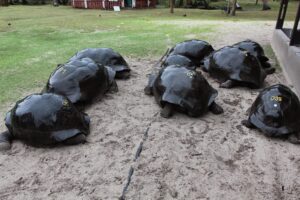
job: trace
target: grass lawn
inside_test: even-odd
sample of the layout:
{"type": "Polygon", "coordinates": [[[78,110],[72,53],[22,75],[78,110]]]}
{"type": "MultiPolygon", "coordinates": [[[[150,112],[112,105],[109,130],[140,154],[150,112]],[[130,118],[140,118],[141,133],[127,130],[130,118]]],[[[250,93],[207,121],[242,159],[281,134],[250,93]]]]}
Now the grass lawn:
{"type": "MultiPolygon", "coordinates": [[[[82,10],[64,6],[56,7],[48,6],[18,6],[0,7],[0,100],[0,104],[3,105],[8,102],[12,102],[18,99],[23,95],[25,91],[39,91],[45,84],[48,77],[51,72],[59,63],[63,63],[77,51],[83,48],[90,47],[110,47],[118,51],[125,56],[138,57],[159,57],[166,49],[169,46],[186,39],[185,35],[197,33],[197,37],[205,40],[209,40],[207,33],[215,31],[216,26],[208,24],[201,26],[194,26],[188,29],[175,24],[165,25],[160,21],[174,21],[187,20],[192,23],[201,20],[220,20],[249,21],[264,20],[275,20],[277,16],[279,2],[271,2],[272,10],[266,12],[260,11],[261,5],[255,6],[253,2],[240,3],[246,11],[238,12],[236,17],[227,17],[219,10],[214,10],[210,11],[194,9],[190,10],[184,9],[175,9],[175,15],[169,14],[168,9],[132,10],[127,10],[117,13],[109,11],[95,10],[82,10]],[[181,17],[186,13],[187,17],[181,17]],[[11,23],[10,27],[7,23],[11,23]]],[[[292,11],[288,13],[287,19],[293,19],[297,3],[291,2],[290,8],[292,11]]]]}

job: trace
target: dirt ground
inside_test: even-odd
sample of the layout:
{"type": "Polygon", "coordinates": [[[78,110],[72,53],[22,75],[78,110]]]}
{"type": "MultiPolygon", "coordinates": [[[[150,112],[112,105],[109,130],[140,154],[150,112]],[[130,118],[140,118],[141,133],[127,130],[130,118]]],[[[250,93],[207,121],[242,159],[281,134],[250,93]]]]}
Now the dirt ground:
{"type": "MultiPolygon", "coordinates": [[[[91,133],[88,138],[88,143],[82,145],[52,148],[35,148],[18,141],[13,142],[12,149],[6,152],[0,152],[0,200],[7,200],[49,200],[53,199],[66,200],[119,199],[125,187],[124,199],[140,200],[175,199],[187,200],[185,199],[238,200],[245,199],[280,200],[285,199],[290,200],[299,199],[300,189],[300,146],[294,145],[286,141],[268,138],[255,130],[250,130],[240,125],[240,121],[246,118],[245,113],[252,103],[260,90],[250,90],[245,88],[225,89],[219,89],[217,83],[205,75],[210,83],[220,92],[216,100],[225,110],[224,114],[220,115],[207,114],[199,118],[191,118],[185,115],[176,113],[171,119],[165,119],[156,114],[161,110],[152,97],[144,95],[143,89],[147,82],[146,75],[150,73],[156,59],[127,59],[133,71],[131,79],[124,81],[118,81],[119,93],[109,93],[100,101],[89,107],[86,111],[91,117],[91,133]],[[132,176],[128,179],[129,172],[133,172],[132,176]]],[[[253,39],[263,44],[269,44],[271,37],[274,23],[269,22],[249,23],[242,24],[243,29],[237,28],[227,29],[233,22],[222,22],[219,31],[223,31],[222,36],[213,35],[211,43],[216,48],[246,39],[253,39]]],[[[278,83],[286,83],[281,71],[266,78],[266,86],[278,83]]],[[[0,131],[6,130],[1,122],[0,131]]]]}

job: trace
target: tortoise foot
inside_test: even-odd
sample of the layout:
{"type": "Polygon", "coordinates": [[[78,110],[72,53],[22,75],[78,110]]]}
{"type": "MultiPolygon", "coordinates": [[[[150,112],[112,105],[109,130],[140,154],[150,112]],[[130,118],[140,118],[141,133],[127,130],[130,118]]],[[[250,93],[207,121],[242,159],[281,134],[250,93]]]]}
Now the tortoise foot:
{"type": "Polygon", "coordinates": [[[224,111],[222,107],[214,102],[213,102],[210,107],[209,109],[212,113],[217,115],[220,114],[224,113],[224,111]]]}
{"type": "Polygon", "coordinates": [[[268,73],[268,75],[271,74],[275,73],[276,69],[272,67],[270,68],[268,68],[264,69],[267,75],[268,73]]]}
{"type": "Polygon", "coordinates": [[[300,137],[299,133],[295,134],[291,134],[288,138],[288,141],[291,143],[296,144],[300,144],[300,137]]]}
{"type": "Polygon", "coordinates": [[[231,80],[228,80],[220,84],[220,88],[233,88],[235,86],[235,82],[231,80]]]}
{"type": "Polygon", "coordinates": [[[83,134],[79,134],[75,136],[68,139],[64,141],[64,144],[69,145],[74,145],[81,144],[86,142],[86,136],[83,134]]]}
{"type": "Polygon", "coordinates": [[[115,79],[129,79],[130,77],[130,72],[128,71],[124,71],[122,72],[117,72],[115,77],[117,78],[115,79]]]}
{"type": "Polygon", "coordinates": [[[173,114],[173,106],[170,104],[166,104],[162,110],[160,114],[162,118],[163,117],[166,118],[170,118],[173,114]]]}
{"type": "Polygon", "coordinates": [[[251,124],[248,120],[244,120],[240,123],[243,125],[248,128],[254,128],[253,124],[251,124]]]}
{"type": "Polygon", "coordinates": [[[144,93],[147,95],[152,95],[153,93],[152,92],[152,88],[150,86],[146,86],[144,89],[144,93]]]}
{"type": "Polygon", "coordinates": [[[0,134],[0,151],[2,151],[9,150],[11,147],[11,133],[10,135],[9,131],[7,131],[0,134]]]}

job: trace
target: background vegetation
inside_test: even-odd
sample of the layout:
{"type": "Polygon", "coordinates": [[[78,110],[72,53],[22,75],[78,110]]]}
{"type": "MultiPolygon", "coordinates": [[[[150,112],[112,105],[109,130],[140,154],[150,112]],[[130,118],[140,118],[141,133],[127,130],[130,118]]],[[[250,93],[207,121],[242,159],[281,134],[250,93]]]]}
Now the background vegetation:
{"type": "MultiPolygon", "coordinates": [[[[207,24],[199,27],[195,26],[188,29],[181,27],[175,23],[171,25],[165,25],[163,21],[180,21],[184,20],[190,23],[201,20],[249,21],[266,20],[275,20],[277,16],[279,2],[271,2],[272,11],[261,12],[261,5],[254,6],[254,2],[241,2],[244,12],[238,12],[236,17],[226,17],[221,10],[176,9],[174,15],[170,14],[168,9],[132,10],[124,10],[118,13],[109,11],[95,10],[87,10],[73,9],[67,6],[53,7],[49,5],[45,6],[18,6],[0,7],[0,104],[3,105],[8,102],[13,102],[23,96],[26,91],[38,91],[43,88],[50,73],[55,68],[57,64],[66,62],[68,58],[75,54],[78,50],[89,47],[111,47],[128,57],[145,57],[154,59],[158,57],[166,51],[167,47],[185,39],[185,35],[193,33],[197,33],[198,37],[205,40],[209,40],[207,33],[215,31],[215,25],[207,24]],[[186,14],[186,18],[182,16],[186,14]]],[[[296,4],[292,2],[289,8],[287,19],[290,20],[294,19],[296,4]]]]}

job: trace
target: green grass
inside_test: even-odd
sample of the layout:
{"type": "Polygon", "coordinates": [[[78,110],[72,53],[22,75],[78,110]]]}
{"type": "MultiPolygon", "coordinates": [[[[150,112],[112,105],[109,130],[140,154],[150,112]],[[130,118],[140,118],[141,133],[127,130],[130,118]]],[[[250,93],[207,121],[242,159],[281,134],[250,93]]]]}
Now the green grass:
{"type": "MultiPolygon", "coordinates": [[[[127,10],[117,13],[109,11],[75,9],[63,6],[58,7],[46,6],[18,6],[0,7],[0,105],[8,102],[12,102],[23,96],[26,91],[39,91],[45,84],[50,73],[59,63],[63,63],[77,51],[84,48],[91,47],[111,47],[125,56],[138,57],[158,57],[165,52],[167,47],[185,39],[187,35],[195,35],[196,38],[207,39],[208,33],[214,31],[217,25],[211,25],[193,26],[189,28],[183,27],[178,23],[169,23],[166,25],[160,22],[169,22],[188,21],[192,23],[196,21],[203,20],[247,21],[252,20],[276,20],[278,3],[271,3],[273,10],[266,12],[260,11],[261,5],[255,6],[245,2],[245,11],[237,13],[238,17],[227,17],[219,10],[210,11],[194,9],[190,10],[184,9],[175,9],[175,14],[171,15],[167,9],[131,10],[127,10]],[[181,17],[186,13],[188,17],[181,17]],[[7,26],[9,22],[12,26],[7,26]],[[247,11],[247,5],[250,11],[247,11]]],[[[292,19],[295,12],[295,6],[289,6],[293,9],[288,14],[287,19],[292,19]]]]}
{"type": "Polygon", "coordinates": [[[267,57],[272,58],[273,61],[272,66],[275,67],[277,72],[281,72],[282,70],[280,66],[280,64],[275,54],[275,53],[272,48],[271,45],[267,45],[263,47],[264,49],[264,51],[267,57]]]}

